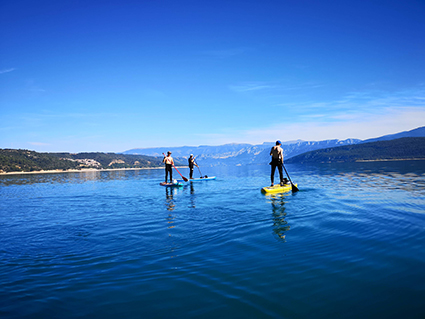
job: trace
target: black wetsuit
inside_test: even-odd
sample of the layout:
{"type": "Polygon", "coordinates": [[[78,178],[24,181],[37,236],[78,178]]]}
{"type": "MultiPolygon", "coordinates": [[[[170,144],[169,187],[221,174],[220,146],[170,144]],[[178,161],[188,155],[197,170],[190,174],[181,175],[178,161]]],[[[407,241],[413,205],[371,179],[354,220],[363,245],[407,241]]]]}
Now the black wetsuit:
{"type": "Polygon", "coordinates": [[[194,178],[193,177],[194,163],[194,158],[189,158],[188,161],[190,172],[190,179],[194,178]]]}

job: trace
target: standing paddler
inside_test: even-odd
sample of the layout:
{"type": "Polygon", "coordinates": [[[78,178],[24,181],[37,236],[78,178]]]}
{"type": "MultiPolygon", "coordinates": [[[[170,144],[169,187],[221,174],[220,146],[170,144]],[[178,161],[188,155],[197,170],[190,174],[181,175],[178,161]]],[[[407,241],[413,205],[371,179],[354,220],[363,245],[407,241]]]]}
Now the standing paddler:
{"type": "Polygon", "coordinates": [[[198,167],[199,169],[199,167],[195,162],[195,157],[194,159],[193,154],[190,154],[190,156],[188,160],[188,163],[190,171],[189,178],[192,179],[193,179],[193,174],[194,166],[198,167]]]}
{"type": "Polygon", "coordinates": [[[271,186],[275,185],[274,184],[274,176],[276,167],[278,168],[280,179],[280,185],[283,186],[284,184],[283,172],[282,168],[283,164],[283,150],[281,147],[282,144],[280,140],[276,140],[276,145],[271,148],[270,154],[272,157],[272,159],[270,163],[271,167],[271,186]]]}
{"type": "Polygon", "coordinates": [[[170,176],[170,183],[172,183],[172,168],[174,164],[173,158],[171,157],[171,153],[169,150],[167,153],[167,156],[164,156],[163,161],[164,164],[165,162],[165,183],[167,183],[167,182],[168,172],[170,176]]]}

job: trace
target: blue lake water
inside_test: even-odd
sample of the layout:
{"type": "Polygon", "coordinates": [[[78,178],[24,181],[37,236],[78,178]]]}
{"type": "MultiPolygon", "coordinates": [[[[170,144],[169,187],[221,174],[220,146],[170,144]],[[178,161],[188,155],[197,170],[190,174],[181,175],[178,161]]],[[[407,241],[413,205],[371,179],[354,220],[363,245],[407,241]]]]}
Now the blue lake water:
{"type": "MultiPolygon", "coordinates": [[[[0,318],[269,318],[425,318],[425,161],[305,165],[285,165],[292,180],[298,184],[300,192],[265,196],[260,191],[260,187],[269,185],[270,165],[254,166],[202,168],[202,174],[217,176],[217,180],[192,183],[180,189],[171,189],[159,186],[165,176],[163,170],[144,170],[0,176],[0,318]]],[[[187,168],[179,171],[188,177],[187,168]]]]}

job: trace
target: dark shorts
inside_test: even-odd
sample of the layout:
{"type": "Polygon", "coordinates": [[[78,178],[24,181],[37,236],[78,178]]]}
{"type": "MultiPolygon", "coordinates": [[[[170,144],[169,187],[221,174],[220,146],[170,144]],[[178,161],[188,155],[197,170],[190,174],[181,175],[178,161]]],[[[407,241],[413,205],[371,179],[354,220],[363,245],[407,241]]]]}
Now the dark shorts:
{"type": "Polygon", "coordinates": [[[269,164],[273,166],[278,166],[283,164],[281,160],[280,159],[276,159],[272,158],[272,160],[269,164]]]}

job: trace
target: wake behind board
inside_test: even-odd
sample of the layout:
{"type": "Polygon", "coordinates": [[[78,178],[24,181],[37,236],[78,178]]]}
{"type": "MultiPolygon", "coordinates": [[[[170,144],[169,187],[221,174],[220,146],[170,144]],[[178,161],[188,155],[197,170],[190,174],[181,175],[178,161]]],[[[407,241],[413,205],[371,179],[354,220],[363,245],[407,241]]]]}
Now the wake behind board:
{"type": "Polygon", "coordinates": [[[162,186],[169,187],[183,187],[184,185],[182,181],[176,181],[172,183],[167,183],[163,182],[159,184],[162,186]]]}
{"type": "MultiPolygon", "coordinates": [[[[292,190],[292,184],[288,183],[289,184],[285,184],[282,186],[279,185],[281,184],[273,185],[275,186],[263,187],[261,190],[262,193],[267,193],[265,194],[274,193],[287,192],[292,190]]],[[[297,184],[293,184],[296,186],[297,188],[297,184]]]]}
{"type": "Polygon", "coordinates": [[[188,179],[191,181],[197,181],[210,180],[214,180],[217,178],[214,176],[210,176],[212,177],[204,177],[198,178],[188,179]]]}

